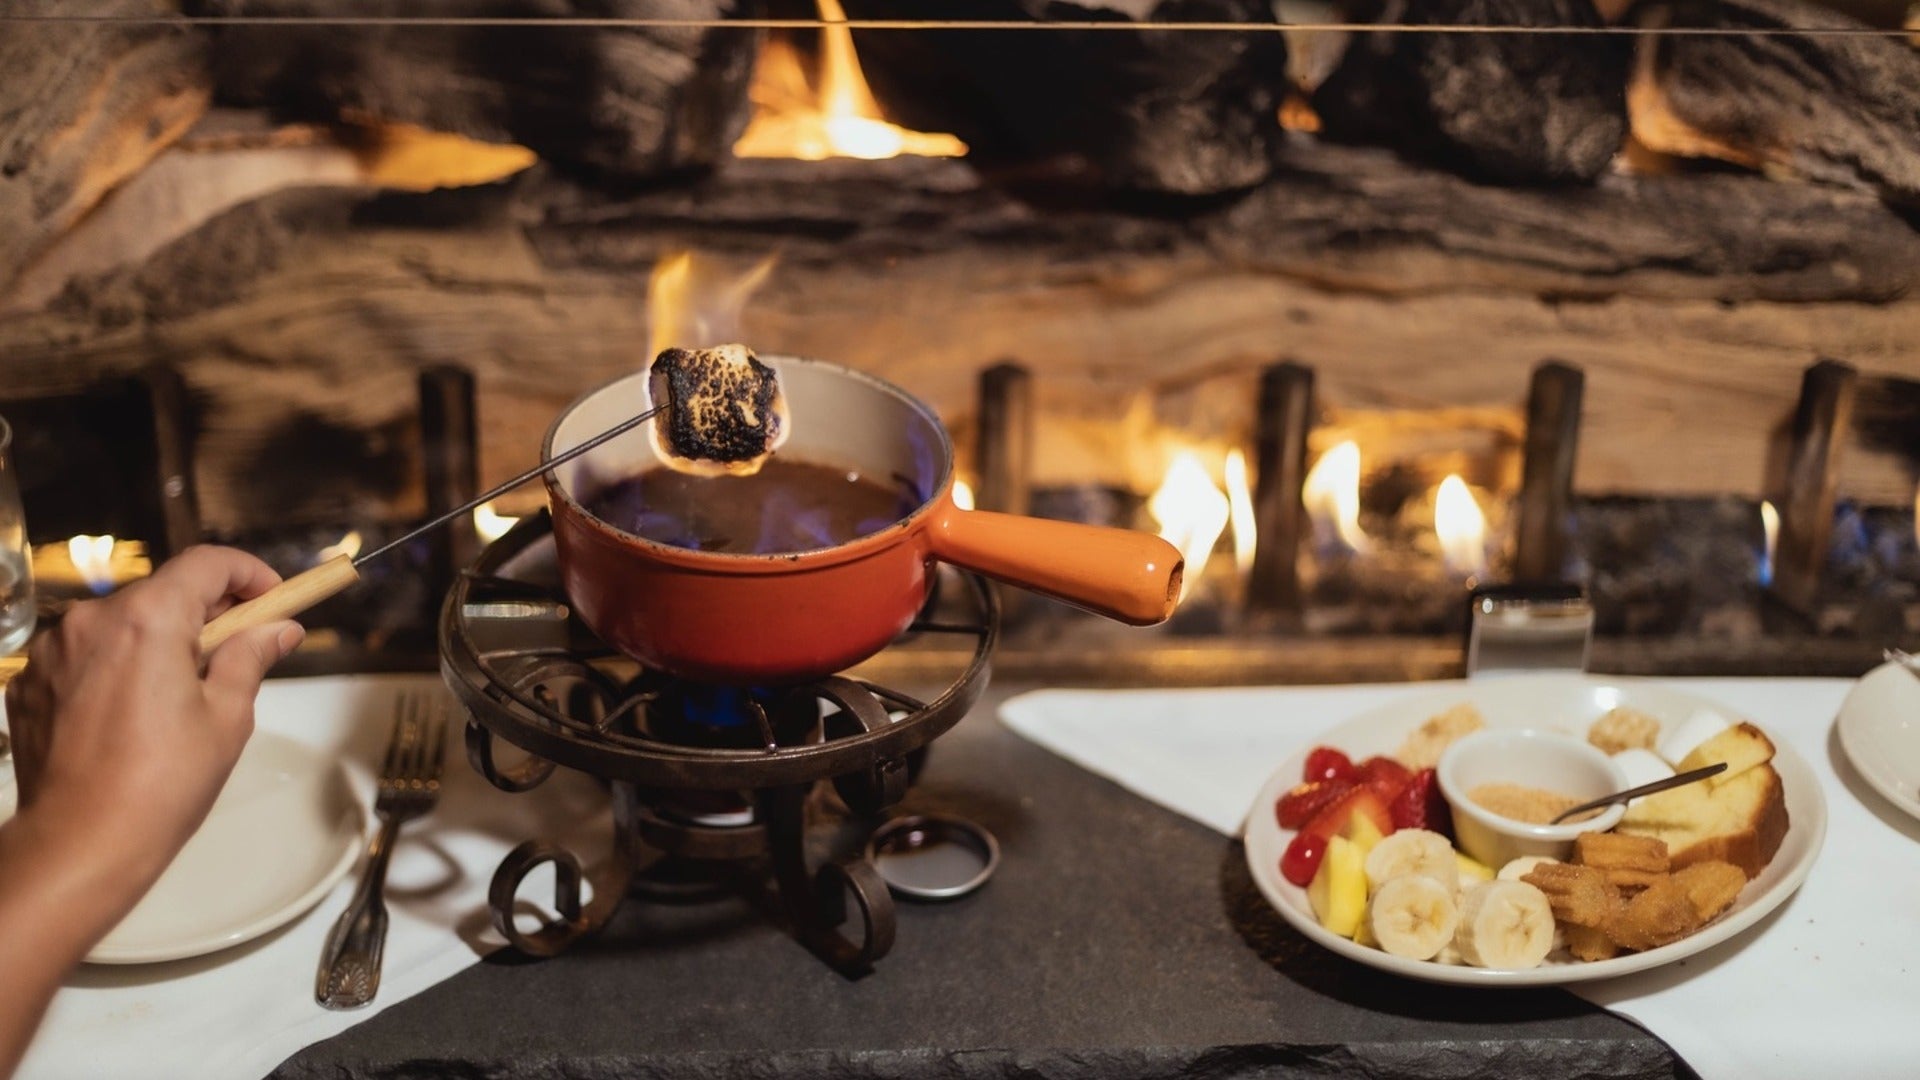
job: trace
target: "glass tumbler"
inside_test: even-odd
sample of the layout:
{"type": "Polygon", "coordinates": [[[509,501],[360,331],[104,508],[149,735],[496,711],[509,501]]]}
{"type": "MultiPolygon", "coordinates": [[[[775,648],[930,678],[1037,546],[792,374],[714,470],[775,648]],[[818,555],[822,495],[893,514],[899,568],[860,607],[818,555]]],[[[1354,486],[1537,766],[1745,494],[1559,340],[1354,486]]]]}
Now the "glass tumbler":
{"type": "Polygon", "coordinates": [[[36,611],[26,530],[12,450],[12,429],[0,416],[0,657],[21,650],[34,630],[36,611]]]}

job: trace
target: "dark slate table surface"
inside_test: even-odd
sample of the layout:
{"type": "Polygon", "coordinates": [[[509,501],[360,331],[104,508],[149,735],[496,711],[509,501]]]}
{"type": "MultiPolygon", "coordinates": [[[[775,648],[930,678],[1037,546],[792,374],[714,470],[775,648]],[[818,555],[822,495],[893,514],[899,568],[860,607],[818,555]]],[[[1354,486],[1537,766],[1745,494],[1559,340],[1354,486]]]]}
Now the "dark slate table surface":
{"type": "Polygon", "coordinates": [[[1640,1028],[1560,991],[1477,991],[1400,981],[1322,951],[1278,919],[1255,889],[1238,844],[1134,796],[1005,730],[993,715],[997,702],[1020,687],[996,687],[961,725],[934,744],[927,769],[901,809],[952,812],[987,825],[1003,844],[1003,865],[985,889],[953,904],[900,904],[897,945],[869,977],[848,982],[735,899],[675,907],[631,899],[601,937],[550,961],[501,954],[281,1064],[274,1077],[1101,1077],[1278,1075],[1690,1077],[1670,1049],[1640,1028]]]}

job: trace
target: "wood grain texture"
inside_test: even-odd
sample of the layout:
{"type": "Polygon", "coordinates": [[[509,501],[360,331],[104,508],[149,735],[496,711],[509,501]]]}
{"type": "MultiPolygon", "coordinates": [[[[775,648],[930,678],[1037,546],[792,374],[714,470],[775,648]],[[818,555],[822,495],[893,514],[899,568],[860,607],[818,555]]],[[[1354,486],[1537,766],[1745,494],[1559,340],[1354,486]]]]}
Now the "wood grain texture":
{"type": "MultiPolygon", "coordinates": [[[[212,92],[204,37],[182,25],[11,24],[0,35],[0,180],[0,286],[4,286],[37,253],[190,126],[206,109],[212,92]]],[[[156,0],[110,0],[100,3],[34,0],[9,6],[9,12],[41,14],[148,15],[173,8],[156,0]]]]}
{"type": "MultiPolygon", "coordinates": [[[[1769,438],[1791,412],[1801,373],[1819,354],[1842,358],[1891,387],[1920,379],[1919,237],[1871,195],[1735,176],[1608,178],[1591,190],[1544,192],[1486,187],[1406,164],[1387,152],[1300,143],[1280,176],[1251,195],[1184,218],[985,186],[960,162],[736,162],[701,183],[617,195],[536,170],[504,184],[424,195],[288,190],[225,211],[141,263],[73,281],[47,307],[0,318],[0,360],[11,388],[58,389],[161,359],[177,365],[200,405],[196,465],[205,521],[223,531],[255,522],[396,518],[419,513],[416,369],[457,362],[477,374],[482,484],[531,466],[546,424],[578,392],[644,364],[646,274],[663,253],[686,248],[745,267],[774,249],[782,259],[738,330],[760,350],[826,357],[887,376],[931,401],[964,435],[982,367],[1012,356],[1035,372],[1037,479],[1127,482],[1155,466],[1118,419],[1147,391],[1159,418],[1205,437],[1251,441],[1258,371],[1282,352],[1316,368],[1318,397],[1328,410],[1519,407],[1533,367],[1550,355],[1587,371],[1586,417],[1574,484],[1579,492],[1760,493],[1769,438]]],[[[1885,503],[1912,499],[1911,463],[1896,446],[1845,455],[1840,493],[1885,503]]]]}
{"type": "MultiPolygon", "coordinates": [[[[1871,191],[1896,204],[1920,208],[1920,52],[1896,37],[1850,36],[1763,37],[1732,33],[1647,39],[1641,43],[1630,95],[1633,130],[1642,143],[1665,153],[1721,159],[1768,172],[1871,191]]],[[[1665,0],[1644,5],[1636,18],[1653,25],[1726,30],[1863,29],[1866,24],[1823,5],[1796,0],[1665,0]]]]}
{"type": "MultiPolygon", "coordinates": [[[[222,103],[270,107],[285,115],[323,121],[355,115],[413,123],[432,130],[531,147],[548,160],[625,177],[650,177],[713,166],[723,159],[746,122],[747,84],[760,33],[750,29],[675,27],[599,27],[587,30],[526,27],[229,25],[217,30],[215,70],[222,103]]],[[[754,0],[361,0],[352,13],[371,17],[652,17],[697,20],[761,14],[754,0]]],[[[341,14],[338,0],[193,0],[194,9],[210,15],[299,16],[341,14]]]]}

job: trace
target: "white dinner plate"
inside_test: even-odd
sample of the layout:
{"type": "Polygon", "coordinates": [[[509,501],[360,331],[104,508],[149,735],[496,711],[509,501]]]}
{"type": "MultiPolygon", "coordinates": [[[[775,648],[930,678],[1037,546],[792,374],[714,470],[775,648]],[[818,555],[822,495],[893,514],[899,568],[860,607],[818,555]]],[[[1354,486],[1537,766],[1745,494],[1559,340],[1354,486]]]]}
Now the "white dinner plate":
{"type": "Polygon", "coordinates": [[[1920,677],[1896,663],[1887,663],[1863,676],[1849,694],[1838,715],[1836,726],[1842,750],[1865,781],[1902,811],[1920,819],[1920,677]]]}
{"type": "Polygon", "coordinates": [[[1306,755],[1313,746],[1328,745],[1342,750],[1355,760],[1396,751],[1403,737],[1430,717],[1460,702],[1472,702],[1491,727],[1553,728],[1583,737],[1589,723],[1615,707],[1627,706],[1654,716],[1666,731],[1700,708],[1712,708],[1731,719],[1741,718],[1734,711],[1686,693],[1632,679],[1599,676],[1557,675],[1496,679],[1396,701],[1353,718],[1326,731],[1281,764],[1263,788],[1249,814],[1244,843],[1252,878],[1280,915],[1311,940],[1350,959],[1392,973],[1431,982],[1480,986],[1526,986],[1555,985],[1609,978],[1668,964],[1716,945],[1750,927],[1792,894],[1810,871],[1825,837],[1827,817],[1825,800],[1811,766],[1780,739],[1772,763],[1781,778],[1790,826],[1778,852],[1759,876],[1748,884],[1729,910],[1708,926],[1673,944],[1604,961],[1553,960],[1534,970],[1503,971],[1411,960],[1360,945],[1322,928],[1313,914],[1304,889],[1287,882],[1278,871],[1279,858],[1295,832],[1278,827],[1274,808],[1279,797],[1300,781],[1306,755]]]}
{"type": "Polygon", "coordinates": [[[219,951],[270,932],[310,910],[353,865],[362,846],[366,817],[337,758],[272,732],[256,730],[203,825],[140,903],[85,959],[96,964],[129,964],[173,960],[219,951]]]}

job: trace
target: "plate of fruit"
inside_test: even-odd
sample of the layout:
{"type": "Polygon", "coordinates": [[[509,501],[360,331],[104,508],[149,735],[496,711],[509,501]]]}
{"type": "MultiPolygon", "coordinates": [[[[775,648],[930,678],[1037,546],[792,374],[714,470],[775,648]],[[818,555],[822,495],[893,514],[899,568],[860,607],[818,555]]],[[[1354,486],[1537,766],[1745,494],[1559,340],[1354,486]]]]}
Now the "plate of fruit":
{"type": "Polygon", "coordinates": [[[1799,754],[1723,706],[1671,688],[1624,678],[1556,674],[1471,682],[1390,703],[1335,726],[1278,767],[1250,810],[1244,843],[1253,879],[1277,912],[1310,939],[1357,962],[1416,979],[1466,985],[1553,985],[1625,975],[1690,956],[1741,933],[1789,897],[1809,872],[1825,837],[1827,811],[1816,776],[1799,754]],[[1555,825],[1549,820],[1587,798],[1714,764],[1727,765],[1718,775],[1555,825]]]}

